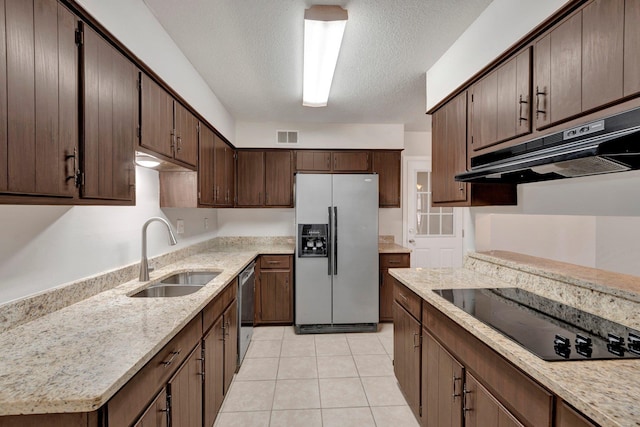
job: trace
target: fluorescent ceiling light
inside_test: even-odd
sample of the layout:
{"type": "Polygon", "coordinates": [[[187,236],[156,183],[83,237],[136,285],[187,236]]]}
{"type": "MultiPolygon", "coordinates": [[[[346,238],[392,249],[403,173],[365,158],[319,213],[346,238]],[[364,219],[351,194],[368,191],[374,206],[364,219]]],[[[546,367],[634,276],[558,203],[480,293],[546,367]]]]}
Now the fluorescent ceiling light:
{"type": "Polygon", "coordinates": [[[140,166],[148,168],[152,168],[156,167],[160,165],[161,161],[155,157],[146,153],[136,152],[135,159],[135,163],[140,166]]]}
{"type": "Polygon", "coordinates": [[[303,106],[318,107],[326,106],[345,28],[348,16],[347,11],[339,6],[315,5],[305,11],[304,28],[304,63],[303,86],[303,106]]]}

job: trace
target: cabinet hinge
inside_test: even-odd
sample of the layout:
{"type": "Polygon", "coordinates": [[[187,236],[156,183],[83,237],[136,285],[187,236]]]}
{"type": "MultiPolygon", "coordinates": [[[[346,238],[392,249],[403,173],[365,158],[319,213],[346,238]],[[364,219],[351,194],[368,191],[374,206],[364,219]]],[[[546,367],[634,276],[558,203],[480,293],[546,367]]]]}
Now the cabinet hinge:
{"type": "Polygon", "coordinates": [[[471,102],[474,102],[474,94],[471,94],[471,102]]]}
{"type": "Polygon", "coordinates": [[[76,45],[81,46],[83,45],[84,41],[84,34],[81,26],[80,28],[76,28],[75,33],[75,41],[76,45]]]}
{"type": "Polygon", "coordinates": [[[82,172],[80,174],[80,185],[83,186],[85,185],[85,174],[86,173],[82,172]]]}
{"type": "Polygon", "coordinates": [[[140,75],[137,81],[137,88],[140,93],[142,90],[142,79],[140,75]]]}
{"type": "Polygon", "coordinates": [[[141,139],[141,128],[139,125],[137,128],[137,135],[138,139],[141,139]]]}
{"type": "Polygon", "coordinates": [[[197,132],[199,136],[201,129],[201,127],[200,122],[198,122],[197,125],[197,132]]]}
{"type": "Polygon", "coordinates": [[[422,405],[420,405],[419,408],[419,415],[421,418],[422,414],[422,405]]]}

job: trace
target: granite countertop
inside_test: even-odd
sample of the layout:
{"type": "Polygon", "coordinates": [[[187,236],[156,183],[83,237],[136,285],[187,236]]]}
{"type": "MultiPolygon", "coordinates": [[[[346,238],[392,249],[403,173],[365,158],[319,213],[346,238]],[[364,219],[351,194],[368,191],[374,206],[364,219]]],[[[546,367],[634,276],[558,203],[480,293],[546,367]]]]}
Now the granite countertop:
{"type": "MultiPolygon", "coordinates": [[[[561,398],[603,426],[640,426],[640,408],[637,402],[637,397],[640,393],[640,360],[571,361],[567,362],[546,362],[523,348],[505,336],[489,327],[434,293],[432,289],[465,288],[522,287],[553,299],[551,287],[539,286],[534,289],[525,283],[519,283],[520,272],[516,272],[510,280],[500,280],[472,269],[461,268],[459,269],[391,269],[390,274],[461,326],[561,398]]],[[[564,303],[580,307],[583,301],[574,300],[569,296],[565,296],[564,303]]],[[[625,322],[629,327],[640,328],[640,320],[627,318],[625,322]]],[[[534,273],[536,269],[535,264],[528,264],[525,269],[530,273],[534,273]]],[[[483,267],[492,270],[498,268],[494,263],[483,267]]],[[[617,307],[610,306],[603,309],[614,313],[617,307]]],[[[505,279],[509,279],[509,274],[503,274],[505,279]]],[[[511,259],[512,267],[516,267],[515,262],[511,259]]],[[[491,258],[490,254],[483,258],[491,258]]],[[[598,298],[594,294],[590,298],[598,298]]],[[[636,314],[640,306],[636,306],[636,314]]]]}
{"type": "Polygon", "coordinates": [[[186,296],[171,298],[132,298],[128,296],[146,287],[149,282],[142,283],[135,279],[29,322],[19,325],[0,334],[0,415],[70,412],[90,412],[102,406],[196,315],[259,254],[294,254],[294,244],[243,244],[239,242],[228,242],[178,261],[152,272],[150,283],[172,274],[186,270],[219,271],[219,275],[197,292],[186,296]]]}
{"type": "Polygon", "coordinates": [[[381,242],[378,244],[379,252],[380,254],[401,253],[411,253],[411,249],[402,246],[395,243],[389,243],[381,242]]]}

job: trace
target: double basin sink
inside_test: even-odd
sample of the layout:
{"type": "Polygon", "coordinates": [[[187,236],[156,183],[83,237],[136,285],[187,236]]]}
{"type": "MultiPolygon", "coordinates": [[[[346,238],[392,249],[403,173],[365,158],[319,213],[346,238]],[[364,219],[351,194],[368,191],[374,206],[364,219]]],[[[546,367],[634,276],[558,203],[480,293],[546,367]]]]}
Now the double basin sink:
{"type": "Polygon", "coordinates": [[[214,278],[220,274],[220,272],[206,272],[186,271],[188,272],[177,273],[163,279],[130,296],[133,297],[175,297],[188,295],[197,291],[203,287],[214,278]]]}

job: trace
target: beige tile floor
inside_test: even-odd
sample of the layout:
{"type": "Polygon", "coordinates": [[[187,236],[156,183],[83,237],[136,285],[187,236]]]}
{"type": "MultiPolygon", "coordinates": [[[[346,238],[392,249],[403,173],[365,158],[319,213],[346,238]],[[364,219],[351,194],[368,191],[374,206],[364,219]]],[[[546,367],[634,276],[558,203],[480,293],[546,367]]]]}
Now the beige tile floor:
{"type": "Polygon", "coordinates": [[[214,427],[405,427],[418,427],[417,423],[397,385],[393,372],[392,360],[393,350],[393,324],[381,324],[377,333],[334,334],[326,335],[295,335],[292,327],[259,327],[254,329],[253,339],[241,368],[235,377],[214,427]]]}

